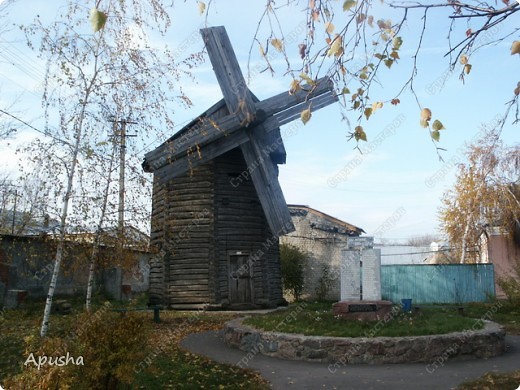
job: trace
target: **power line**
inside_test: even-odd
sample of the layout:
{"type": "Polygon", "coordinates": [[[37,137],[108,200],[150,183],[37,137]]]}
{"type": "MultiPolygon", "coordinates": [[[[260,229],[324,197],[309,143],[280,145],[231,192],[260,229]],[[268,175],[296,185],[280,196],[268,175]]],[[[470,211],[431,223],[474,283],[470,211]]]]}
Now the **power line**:
{"type": "Polygon", "coordinates": [[[8,63],[16,67],[20,71],[38,82],[45,78],[45,73],[41,71],[41,69],[33,65],[32,61],[29,61],[30,57],[26,55],[18,49],[12,44],[3,44],[0,53],[0,57],[4,58],[8,63]]]}
{"type": "MultiPolygon", "coordinates": [[[[31,129],[37,132],[58,142],[66,145],[70,147],[74,147],[74,145],[68,141],[65,140],[51,134],[51,133],[43,131],[33,126],[22,119],[12,114],[1,109],[0,108],[0,113],[2,113],[20,122],[31,129]]],[[[108,160],[109,158],[93,151],[89,152],[101,159],[108,160]]]]}
{"type": "Polygon", "coordinates": [[[69,142],[59,138],[47,132],[41,130],[35,127],[18,117],[12,114],[1,109],[0,108],[0,112],[6,115],[7,115],[15,120],[20,122],[31,129],[45,136],[53,139],[58,142],[63,143],[69,146],[73,145],[69,142]]]}

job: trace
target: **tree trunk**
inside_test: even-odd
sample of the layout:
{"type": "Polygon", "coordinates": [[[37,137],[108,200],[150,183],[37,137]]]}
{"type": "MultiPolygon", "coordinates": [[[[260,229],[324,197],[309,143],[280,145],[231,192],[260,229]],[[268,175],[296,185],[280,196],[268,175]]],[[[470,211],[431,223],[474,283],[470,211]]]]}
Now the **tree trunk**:
{"type": "Polygon", "coordinates": [[[68,214],[68,209],[72,195],[76,169],[80,147],[83,135],[83,121],[85,117],[86,104],[89,100],[91,87],[92,89],[92,81],[90,87],[86,89],[81,108],[75,127],[75,141],[73,145],[71,160],[71,164],[68,172],[67,181],[67,186],[63,201],[62,212],[60,222],[60,234],[55,258],[54,267],[46,301],[40,334],[44,338],[48,331],[53,299],[58,277],[64,250],[66,230],[66,225],[68,214]]]}
{"type": "Polygon", "coordinates": [[[469,219],[466,223],[465,229],[463,235],[461,242],[461,243],[462,248],[461,249],[460,264],[464,264],[465,262],[466,253],[467,239],[469,233],[470,227],[470,221],[469,219]]]}
{"type": "Polygon", "coordinates": [[[76,135],[76,140],[73,152],[71,165],[67,180],[67,189],[63,199],[63,206],[60,223],[60,234],[55,258],[54,267],[46,301],[42,324],[40,333],[41,337],[45,337],[48,331],[53,298],[56,286],[63,254],[66,230],[66,224],[70,199],[72,195],[72,190],[78,155],[81,139],[81,128],[79,128],[76,135]]]}

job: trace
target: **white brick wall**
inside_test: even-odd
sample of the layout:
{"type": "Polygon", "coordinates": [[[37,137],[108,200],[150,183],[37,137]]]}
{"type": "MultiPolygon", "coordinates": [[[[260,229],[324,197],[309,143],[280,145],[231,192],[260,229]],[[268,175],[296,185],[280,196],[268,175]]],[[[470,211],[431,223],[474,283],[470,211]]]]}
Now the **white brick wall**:
{"type": "MultiPolygon", "coordinates": [[[[324,265],[330,266],[330,275],[333,282],[326,299],[331,300],[339,300],[340,296],[340,268],[341,248],[346,244],[346,237],[345,235],[326,232],[319,229],[313,229],[310,224],[315,216],[310,217],[310,213],[305,216],[292,217],[295,225],[296,231],[280,238],[280,243],[294,245],[303,251],[307,256],[304,274],[305,274],[304,287],[302,298],[310,300],[316,299],[316,290],[318,287],[324,265]]],[[[291,300],[291,297],[286,296],[286,299],[291,300]]]]}

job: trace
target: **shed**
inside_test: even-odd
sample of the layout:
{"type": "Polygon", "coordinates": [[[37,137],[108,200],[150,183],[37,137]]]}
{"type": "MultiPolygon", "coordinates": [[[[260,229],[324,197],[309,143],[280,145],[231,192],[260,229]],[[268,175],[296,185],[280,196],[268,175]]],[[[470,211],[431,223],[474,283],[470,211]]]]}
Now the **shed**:
{"type": "Polygon", "coordinates": [[[151,231],[151,244],[159,249],[150,271],[150,304],[162,303],[171,308],[196,308],[209,305],[215,308],[244,308],[271,307],[284,303],[281,281],[279,251],[279,236],[291,232],[294,228],[278,179],[278,164],[285,163],[286,155],[280,132],[280,126],[300,117],[301,111],[311,108],[316,110],[337,100],[328,79],[319,80],[290,94],[285,92],[260,102],[247,87],[224,27],[213,27],[200,30],[224,98],[206,111],[157,148],[146,154],[143,166],[145,171],[154,173],[151,231]]]}

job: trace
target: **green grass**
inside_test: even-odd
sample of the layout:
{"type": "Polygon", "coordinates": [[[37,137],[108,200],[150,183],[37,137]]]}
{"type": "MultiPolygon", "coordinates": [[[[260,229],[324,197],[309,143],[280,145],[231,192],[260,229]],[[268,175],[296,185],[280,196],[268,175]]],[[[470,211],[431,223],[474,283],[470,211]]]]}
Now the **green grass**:
{"type": "Polygon", "coordinates": [[[490,320],[494,321],[502,325],[505,329],[507,334],[516,335],[520,335],[520,303],[515,304],[507,301],[497,301],[499,302],[489,304],[479,303],[464,305],[465,309],[464,310],[466,316],[480,318],[489,316],[490,320]]]}
{"type": "Polygon", "coordinates": [[[400,311],[388,321],[346,321],[333,316],[330,303],[306,303],[302,311],[300,305],[292,305],[288,311],[270,313],[265,315],[251,317],[245,320],[245,324],[261,329],[271,331],[277,330],[281,332],[314,335],[340,337],[381,337],[414,336],[449,333],[472,328],[474,329],[481,328],[481,323],[475,327],[476,319],[460,315],[452,308],[433,308],[423,309],[418,313],[404,313],[400,311]],[[297,320],[292,320],[295,315],[297,320]]]}

